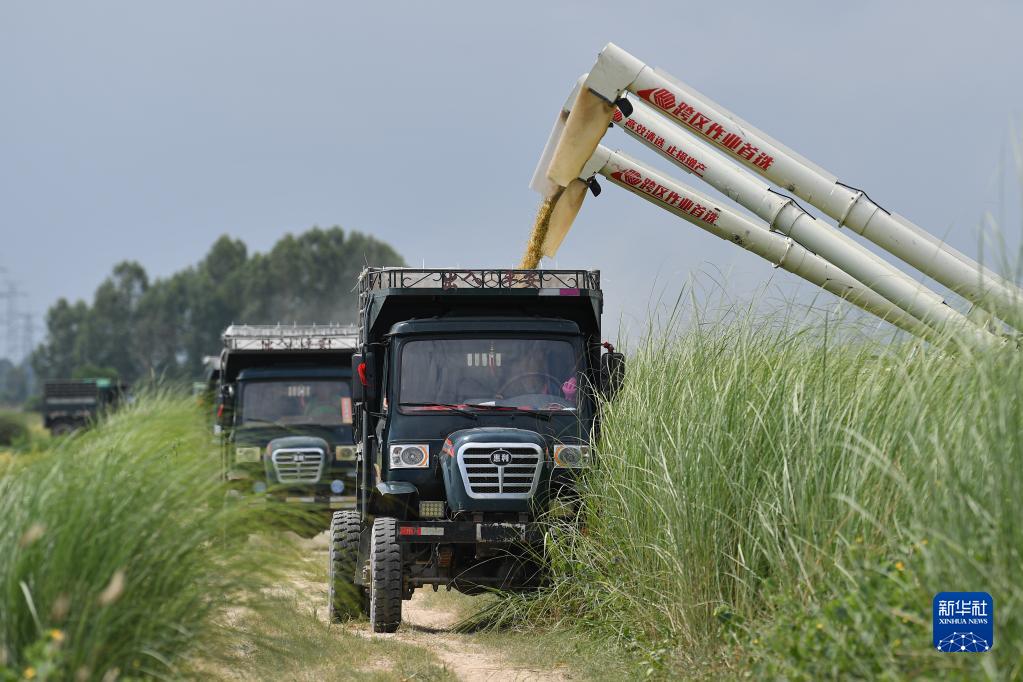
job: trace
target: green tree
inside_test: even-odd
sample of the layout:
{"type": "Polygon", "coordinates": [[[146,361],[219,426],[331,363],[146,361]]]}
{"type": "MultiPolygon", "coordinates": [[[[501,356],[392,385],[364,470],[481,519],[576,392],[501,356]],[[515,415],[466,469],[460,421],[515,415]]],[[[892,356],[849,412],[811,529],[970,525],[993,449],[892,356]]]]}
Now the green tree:
{"type": "Polygon", "coordinates": [[[32,363],[39,378],[65,378],[70,376],[79,363],[79,339],[82,335],[85,321],[90,314],[90,307],[83,301],[78,301],[72,304],[62,297],[48,311],[46,317],[47,336],[40,346],[33,352],[32,363]]]}
{"type": "Polygon", "coordinates": [[[92,307],[82,326],[78,342],[80,346],[78,364],[87,363],[116,370],[120,376],[138,376],[141,372],[141,348],[135,335],[138,307],[149,286],[148,275],[138,262],[126,261],[115,265],[112,275],[105,280],[96,291],[92,307]]]}
{"type": "Polygon", "coordinates": [[[354,322],[357,314],[357,300],[352,291],[359,273],[365,265],[402,265],[405,261],[389,245],[359,233],[346,234],[339,227],[327,229],[314,228],[299,236],[285,235],[268,254],[256,254],[248,272],[248,286],[245,298],[247,304],[242,312],[245,321],[254,322],[311,323],[354,322]]]}
{"type": "Polygon", "coordinates": [[[22,404],[29,396],[32,380],[31,371],[27,363],[15,364],[6,358],[0,358],[0,406],[14,406],[22,404]]]}
{"type": "Polygon", "coordinates": [[[235,321],[255,324],[355,322],[358,301],[352,289],[363,265],[404,265],[403,259],[392,247],[369,236],[332,227],[312,229],[300,235],[284,235],[267,254],[250,254],[244,242],[222,235],[199,263],[165,278],[151,281],[141,264],[129,261],[116,264],[111,275],[96,290],[92,304],[59,300],[47,313],[47,338],[33,353],[32,364],[40,378],[69,377],[86,370],[112,371],[129,384],[145,377],[191,378],[201,374],[203,356],[219,353],[223,328],[235,321]]]}

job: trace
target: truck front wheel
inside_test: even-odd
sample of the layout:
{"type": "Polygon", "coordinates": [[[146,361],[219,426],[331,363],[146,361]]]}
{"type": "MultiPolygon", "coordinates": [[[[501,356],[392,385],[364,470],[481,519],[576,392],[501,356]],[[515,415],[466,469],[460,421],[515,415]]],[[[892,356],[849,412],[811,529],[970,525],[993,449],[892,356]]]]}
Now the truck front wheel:
{"type": "Polygon", "coordinates": [[[330,623],[337,623],[365,612],[366,589],[354,582],[358,558],[360,540],[361,522],[358,512],[351,510],[334,512],[331,519],[328,567],[328,610],[330,623]]]}
{"type": "Polygon", "coordinates": [[[371,589],[370,594],[370,619],[373,631],[391,633],[397,630],[401,621],[403,586],[403,569],[401,548],[397,541],[397,521],[393,518],[378,518],[374,521],[370,552],[371,589]]]}
{"type": "Polygon", "coordinates": [[[53,437],[58,437],[70,434],[76,429],[75,425],[66,421],[59,421],[50,426],[50,432],[53,437]]]}

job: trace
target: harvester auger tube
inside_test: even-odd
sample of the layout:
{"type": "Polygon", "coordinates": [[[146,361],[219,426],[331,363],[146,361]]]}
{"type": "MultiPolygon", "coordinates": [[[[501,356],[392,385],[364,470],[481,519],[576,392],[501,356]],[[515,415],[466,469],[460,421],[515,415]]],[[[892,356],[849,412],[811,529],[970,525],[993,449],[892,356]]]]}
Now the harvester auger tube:
{"type": "Polygon", "coordinates": [[[614,103],[628,91],[649,104],[673,123],[720,148],[723,152],[776,185],[805,200],[836,220],[945,286],[1018,329],[1023,331],[1023,290],[945,244],[906,219],[882,209],[862,191],[839,182],[835,176],[809,162],[690,87],[649,66],[610,42],[605,47],[579,89],[571,113],[566,117],[559,145],[552,151],[547,176],[562,188],[577,177],[602,135],[615,109],[614,103]]]}
{"type": "Polygon", "coordinates": [[[771,231],[692,188],[659,173],[620,152],[598,145],[597,150],[579,173],[589,178],[598,173],[616,184],[724,240],[732,242],[782,268],[807,280],[912,334],[932,342],[938,338],[929,327],[915,317],[865,286],[839,268],[807,250],[792,239],[771,231]]]}
{"type": "Polygon", "coordinates": [[[669,124],[646,104],[641,101],[635,103],[631,116],[615,115],[612,120],[627,133],[690,174],[694,175],[763,219],[771,229],[780,232],[838,267],[874,291],[917,318],[939,328],[948,324],[961,333],[975,334],[976,325],[968,318],[947,305],[940,296],[879,257],[846,235],[812,216],[790,198],[777,192],[750,172],[733,163],[706,144],[669,124]]]}

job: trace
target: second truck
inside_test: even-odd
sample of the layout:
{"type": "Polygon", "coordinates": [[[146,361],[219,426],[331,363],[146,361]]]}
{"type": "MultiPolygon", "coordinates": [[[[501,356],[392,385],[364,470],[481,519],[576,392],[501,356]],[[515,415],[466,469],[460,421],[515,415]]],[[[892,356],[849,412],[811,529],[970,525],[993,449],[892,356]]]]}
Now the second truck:
{"type": "Polygon", "coordinates": [[[312,534],[326,527],[331,510],[355,506],[357,489],[351,383],[351,358],[356,346],[355,328],[342,326],[298,326],[232,325],[223,332],[224,347],[219,360],[219,392],[216,410],[216,428],[221,438],[224,475],[237,493],[264,495],[269,501],[296,504],[312,513],[300,529],[312,534]]]}

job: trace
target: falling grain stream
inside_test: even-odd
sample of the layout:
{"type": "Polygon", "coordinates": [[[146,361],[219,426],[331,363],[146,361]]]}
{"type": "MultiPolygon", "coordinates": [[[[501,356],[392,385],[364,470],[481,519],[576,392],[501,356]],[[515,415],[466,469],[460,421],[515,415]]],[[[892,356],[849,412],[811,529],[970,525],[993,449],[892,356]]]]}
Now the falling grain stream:
{"type": "Polygon", "coordinates": [[[535,219],[533,228],[522,259],[519,265],[519,269],[534,269],[538,266],[543,255],[543,245],[547,235],[550,221],[554,206],[564,190],[559,189],[556,193],[542,201],[539,208],[535,219]]]}

